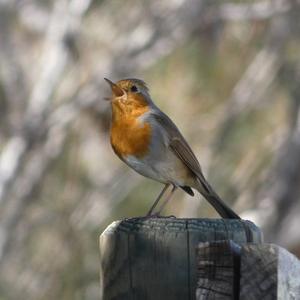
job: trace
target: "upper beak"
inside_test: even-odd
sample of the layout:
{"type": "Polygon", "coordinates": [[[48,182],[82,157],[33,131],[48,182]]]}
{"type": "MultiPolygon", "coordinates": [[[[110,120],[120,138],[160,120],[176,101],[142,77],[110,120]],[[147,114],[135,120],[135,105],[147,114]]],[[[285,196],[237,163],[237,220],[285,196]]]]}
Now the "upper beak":
{"type": "Polygon", "coordinates": [[[104,78],[105,82],[106,80],[110,85],[112,92],[115,97],[119,97],[123,95],[124,93],[124,91],[117,85],[110,80],[106,78],[104,78]]]}

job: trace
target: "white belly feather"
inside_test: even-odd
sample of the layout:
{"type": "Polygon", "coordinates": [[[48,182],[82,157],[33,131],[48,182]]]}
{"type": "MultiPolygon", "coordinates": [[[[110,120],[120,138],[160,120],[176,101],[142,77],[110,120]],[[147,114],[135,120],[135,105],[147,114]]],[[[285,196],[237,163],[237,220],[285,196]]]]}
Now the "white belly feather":
{"type": "Polygon", "coordinates": [[[141,158],[130,155],[123,158],[126,163],[137,172],[145,176],[153,179],[160,182],[165,183],[171,183],[180,186],[190,184],[189,180],[188,171],[186,167],[183,163],[168,146],[169,141],[163,130],[158,126],[157,122],[153,122],[151,114],[145,114],[141,119],[141,121],[146,121],[151,123],[152,127],[152,132],[151,143],[150,148],[147,155],[141,158]]]}

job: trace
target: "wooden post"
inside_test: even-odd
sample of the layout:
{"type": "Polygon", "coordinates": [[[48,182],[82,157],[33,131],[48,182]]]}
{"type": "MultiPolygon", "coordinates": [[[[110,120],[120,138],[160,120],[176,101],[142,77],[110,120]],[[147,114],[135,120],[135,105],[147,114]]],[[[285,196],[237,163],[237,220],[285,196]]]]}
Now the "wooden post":
{"type": "Polygon", "coordinates": [[[284,249],[272,244],[246,244],[239,246],[231,241],[220,241],[218,242],[208,242],[199,244],[197,250],[198,280],[196,295],[196,300],[214,300],[218,299],[227,300],[231,299],[248,300],[292,300],[300,299],[300,261],[294,256],[284,249]]]}
{"type": "Polygon", "coordinates": [[[171,217],[165,218],[158,218],[135,218],[114,222],[103,232],[100,238],[101,284],[102,300],[120,299],[125,300],[155,300],[195,300],[197,285],[197,263],[196,248],[199,242],[210,242],[222,240],[233,240],[238,246],[249,242],[262,243],[262,233],[252,222],[242,220],[218,219],[179,219],[171,217]]]}

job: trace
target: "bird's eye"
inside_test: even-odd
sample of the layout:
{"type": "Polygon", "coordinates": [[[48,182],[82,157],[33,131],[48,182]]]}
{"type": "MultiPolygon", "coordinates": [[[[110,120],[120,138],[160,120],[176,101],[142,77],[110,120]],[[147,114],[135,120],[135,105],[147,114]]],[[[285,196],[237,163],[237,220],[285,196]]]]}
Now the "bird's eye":
{"type": "Polygon", "coordinates": [[[135,93],[139,91],[138,90],[137,86],[133,85],[130,89],[132,93],[133,92],[135,93]]]}

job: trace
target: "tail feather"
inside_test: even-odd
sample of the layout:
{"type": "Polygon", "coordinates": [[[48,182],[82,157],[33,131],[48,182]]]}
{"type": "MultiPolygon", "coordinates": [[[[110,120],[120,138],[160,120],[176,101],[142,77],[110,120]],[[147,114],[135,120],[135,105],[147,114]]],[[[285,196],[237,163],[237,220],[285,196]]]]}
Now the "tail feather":
{"type": "Polygon", "coordinates": [[[222,218],[231,219],[241,219],[231,208],[227,206],[224,202],[213,189],[205,180],[204,184],[202,179],[198,179],[199,187],[198,185],[197,189],[208,202],[212,205],[222,218]]]}

